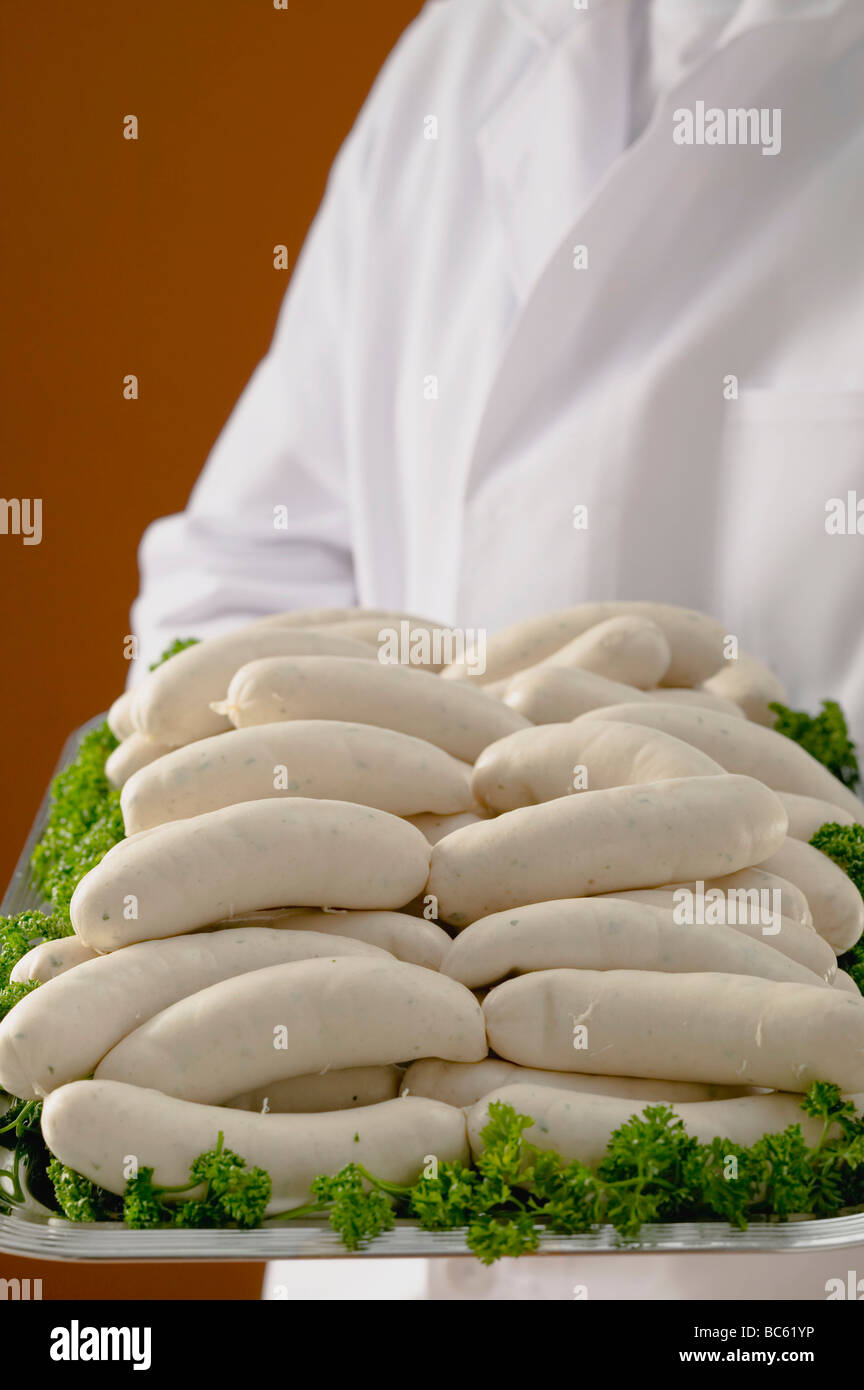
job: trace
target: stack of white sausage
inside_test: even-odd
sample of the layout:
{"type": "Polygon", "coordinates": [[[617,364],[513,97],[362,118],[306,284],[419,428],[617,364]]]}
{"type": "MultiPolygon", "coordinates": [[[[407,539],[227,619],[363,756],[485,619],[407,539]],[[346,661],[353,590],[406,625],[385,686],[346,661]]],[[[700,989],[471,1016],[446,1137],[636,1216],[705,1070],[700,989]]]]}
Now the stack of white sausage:
{"type": "Polygon", "coordinates": [[[153,1167],[162,1185],[184,1184],[191,1161],[223,1132],[226,1144],[272,1175],[271,1214],[308,1202],[310,1180],[355,1160],[388,1181],[413,1182],[429,1158],[466,1160],[478,1147],[490,1099],[502,1099],[536,1120],[527,1137],[568,1157],[597,1162],[613,1129],[649,1100],[670,1102],[695,1136],[747,1142],[803,1118],[797,1100],[812,1080],[827,1080],[864,1102],[864,1001],[836,962],[864,930],[864,901],[846,874],[806,841],[824,821],[864,822],[864,805],[799,746],[772,730],[768,702],[786,697],[774,675],[750,655],[724,663],[724,629],[708,616],[663,604],[592,603],[517,624],[489,639],[482,676],[465,664],[389,665],[379,660],[378,633],[403,622],[419,640],[437,625],[387,611],[331,610],[274,616],[178,653],[115,703],[108,719],[121,743],[108,762],[128,833],[80,883],[70,906],[75,936],[34,948],[14,976],[41,982],[0,1023],[0,1086],[18,1098],[44,1097],[44,1138],[58,1158],[112,1192],[123,1192],[131,1158],[153,1167]],[[681,923],[673,904],[699,884],[724,893],[769,889],[782,906],[775,922],[681,923]]]}

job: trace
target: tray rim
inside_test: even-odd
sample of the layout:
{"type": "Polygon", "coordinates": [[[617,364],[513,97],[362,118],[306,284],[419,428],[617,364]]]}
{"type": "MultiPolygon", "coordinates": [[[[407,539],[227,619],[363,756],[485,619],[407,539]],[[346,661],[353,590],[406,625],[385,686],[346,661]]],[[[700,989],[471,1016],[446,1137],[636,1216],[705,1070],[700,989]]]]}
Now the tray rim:
{"type": "MultiPolygon", "coordinates": [[[[0,1248],[4,1253],[52,1261],[127,1262],[277,1261],[294,1259],[473,1258],[464,1243],[464,1229],[426,1233],[407,1220],[398,1220],[395,1228],[359,1251],[346,1251],[326,1222],[298,1222],[281,1229],[266,1225],[254,1231],[131,1231],[123,1227],[35,1221],[15,1217],[0,1217],[0,1248]]],[[[852,1216],[785,1223],[753,1223],[744,1233],[722,1223],[683,1223],[652,1226],[649,1235],[632,1242],[622,1240],[611,1227],[603,1227],[587,1236],[542,1236],[535,1256],[662,1255],[767,1253],[797,1255],[864,1246],[864,1212],[852,1216]]]]}
{"type": "MultiPolygon", "coordinates": [[[[464,1243],[464,1228],[446,1232],[425,1232],[410,1220],[398,1219],[394,1228],[360,1251],[347,1251],[324,1219],[267,1224],[253,1231],[182,1230],[135,1231],[114,1223],[70,1223],[61,1218],[0,1214],[0,1253],[53,1261],[115,1262],[214,1261],[240,1262],[297,1259],[440,1258],[474,1258],[464,1243]]],[[[802,1253],[864,1245],[864,1215],[863,1211],[844,1216],[795,1220],[790,1222],[754,1221],[744,1231],[720,1222],[658,1224],[644,1227],[637,1241],[624,1240],[608,1225],[583,1235],[541,1235],[537,1256],[572,1255],[726,1253],[802,1253]]],[[[22,910],[21,897],[32,899],[24,906],[37,906],[28,862],[47,818],[52,780],[71,761],[84,735],[107,718],[102,712],[75,729],[65,741],[0,904],[0,915],[22,910]]]]}

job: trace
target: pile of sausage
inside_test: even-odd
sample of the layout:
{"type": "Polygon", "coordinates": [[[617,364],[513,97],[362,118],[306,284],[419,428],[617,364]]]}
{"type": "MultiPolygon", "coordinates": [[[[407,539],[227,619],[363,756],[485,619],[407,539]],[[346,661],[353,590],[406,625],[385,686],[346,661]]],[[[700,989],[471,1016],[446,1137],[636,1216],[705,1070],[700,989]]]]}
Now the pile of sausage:
{"type": "Polygon", "coordinates": [[[701,1140],[723,1135],[743,1144],[801,1118],[799,1093],[823,1079],[864,1100],[864,1000],[836,962],[864,930],[864,901],[845,873],[807,841],[824,821],[864,822],[864,805],[800,746],[772,730],[768,702],[786,697],[775,676],[751,655],[723,662],[725,631],[713,618],[669,605],[591,602],[515,625],[489,638],[482,676],[467,663],[388,664],[379,660],[379,634],[396,622],[430,636],[436,625],[387,611],[331,610],[274,616],[179,652],[113,705],[108,721],[121,741],[106,768],[121,797],[126,835],[80,883],[70,905],[75,936],[36,947],[16,968],[16,978],[41,981],[0,1023],[0,1087],[18,1098],[42,1097],[46,1143],[64,1163],[119,1194],[135,1162],[152,1166],[162,1185],[184,1184],[191,1161],[223,1132],[226,1144],[272,1175],[272,1214],[308,1202],[310,1180],[356,1160],[386,1181],[413,1182],[430,1158],[467,1160],[495,1098],[534,1118],[531,1141],[590,1163],[600,1158],[612,1129],[649,1100],[668,1100],[701,1140]],[[764,892],[778,908],[771,920],[680,920],[683,889],[746,902],[764,892]]]}

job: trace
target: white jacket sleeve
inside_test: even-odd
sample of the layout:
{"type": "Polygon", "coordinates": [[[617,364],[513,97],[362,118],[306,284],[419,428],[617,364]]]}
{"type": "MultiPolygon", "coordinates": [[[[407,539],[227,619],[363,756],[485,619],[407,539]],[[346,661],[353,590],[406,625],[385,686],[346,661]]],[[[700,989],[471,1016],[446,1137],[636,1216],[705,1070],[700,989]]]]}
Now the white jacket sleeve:
{"type": "Polygon", "coordinates": [[[138,660],[132,663],[134,682],[174,637],[209,636],[269,612],[309,607],[349,605],[355,601],[349,512],[346,500],[342,354],[351,297],[353,236],[363,215],[362,175],[369,139],[363,114],[340,152],[281,309],[272,345],[252,376],[213,449],[183,513],[159,519],[145,533],[139,551],[141,589],[132,611],[133,631],[138,638],[138,660]]]}

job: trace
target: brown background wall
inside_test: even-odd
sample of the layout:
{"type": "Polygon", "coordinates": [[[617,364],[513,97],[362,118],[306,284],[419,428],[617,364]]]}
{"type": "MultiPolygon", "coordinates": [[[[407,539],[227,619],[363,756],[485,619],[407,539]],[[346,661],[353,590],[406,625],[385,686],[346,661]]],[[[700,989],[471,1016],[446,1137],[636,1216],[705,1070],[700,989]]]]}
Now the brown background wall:
{"type": "MultiPolygon", "coordinates": [[[[137,584],[136,545],[149,519],[182,508],[207,452],[256,362],[267,346],[289,273],[273,269],[273,245],[286,243],[293,262],[323,190],[327,170],[382,61],[421,0],[288,0],[285,12],[268,0],[157,0],[134,6],[103,0],[10,0],[0,14],[0,127],[4,166],[0,269],[3,292],[0,496],[43,498],[43,541],[38,547],[0,534],[0,612],[4,669],[1,687],[3,794],[0,798],[0,881],[5,885],[63,740],[71,729],[108,704],[126,680],[121,646],[137,584]],[[131,112],[140,120],[138,141],[123,139],[123,118],[131,112]],[[139,375],[139,400],[123,400],[125,374],[139,375]]],[[[164,1270],[123,1267],[33,1267],[0,1254],[0,1276],[43,1274],[45,1296],[181,1297],[164,1270]]],[[[189,1296],[256,1296],[258,1272],[252,1265],[215,1280],[198,1267],[183,1280],[189,1296]]]]}

